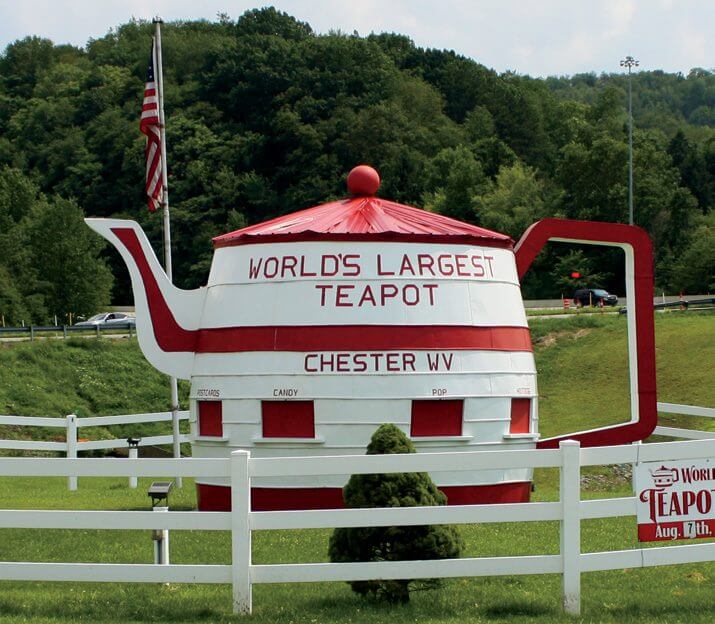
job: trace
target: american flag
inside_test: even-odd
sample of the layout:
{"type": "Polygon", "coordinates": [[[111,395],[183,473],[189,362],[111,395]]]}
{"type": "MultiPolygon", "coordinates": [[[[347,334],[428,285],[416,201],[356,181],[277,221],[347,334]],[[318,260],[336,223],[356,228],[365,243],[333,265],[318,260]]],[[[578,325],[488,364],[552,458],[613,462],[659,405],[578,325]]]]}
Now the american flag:
{"type": "Polygon", "coordinates": [[[153,212],[161,205],[163,190],[161,152],[161,137],[159,113],[158,90],[154,72],[155,60],[155,49],[156,41],[153,39],[140,121],[140,129],[147,137],[145,152],[146,168],[146,178],[145,189],[147,196],[149,210],[153,212]]]}

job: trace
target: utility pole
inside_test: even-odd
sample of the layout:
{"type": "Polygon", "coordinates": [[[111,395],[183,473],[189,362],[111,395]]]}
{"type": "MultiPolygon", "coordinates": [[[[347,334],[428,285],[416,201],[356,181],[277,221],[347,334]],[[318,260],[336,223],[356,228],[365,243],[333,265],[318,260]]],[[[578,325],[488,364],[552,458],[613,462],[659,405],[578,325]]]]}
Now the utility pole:
{"type": "Polygon", "coordinates": [[[632,67],[639,67],[639,61],[630,56],[626,56],[626,58],[620,61],[620,67],[628,67],[628,100],[629,122],[629,193],[628,197],[629,219],[629,224],[634,225],[633,197],[633,145],[632,141],[633,127],[632,102],[632,82],[631,77],[632,67]]]}

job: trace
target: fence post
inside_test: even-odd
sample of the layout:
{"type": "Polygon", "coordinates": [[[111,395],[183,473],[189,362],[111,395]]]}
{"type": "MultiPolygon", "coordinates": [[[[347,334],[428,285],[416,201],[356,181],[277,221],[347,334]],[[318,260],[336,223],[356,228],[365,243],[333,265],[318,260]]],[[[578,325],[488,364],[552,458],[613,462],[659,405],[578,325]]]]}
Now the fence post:
{"type": "MultiPolygon", "coordinates": [[[[154,544],[154,565],[170,565],[169,536],[169,529],[157,529],[152,532],[152,537],[154,544]]],[[[153,508],[153,511],[158,512],[169,512],[169,506],[158,506],[153,508]]]]}
{"type": "MultiPolygon", "coordinates": [[[[77,459],[77,429],[76,414],[71,414],[66,416],[66,457],[72,459],[77,459]]],[[[68,476],[68,488],[71,492],[77,490],[78,482],[76,476],[68,476]]]]}
{"type": "Polygon", "coordinates": [[[252,610],[252,588],[250,578],[251,552],[251,534],[249,522],[250,512],[250,494],[251,488],[249,472],[249,466],[250,452],[243,450],[232,451],[230,462],[231,496],[232,556],[233,613],[250,614],[252,610]]]}
{"type": "MultiPolygon", "coordinates": [[[[133,443],[134,439],[130,438],[128,440],[129,444],[128,451],[128,459],[132,460],[138,458],[138,446],[139,440],[136,441],[136,444],[133,443]]],[[[128,479],[128,486],[133,489],[137,488],[138,480],[136,476],[130,476],[128,479]]]]}
{"type": "Polygon", "coordinates": [[[33,341],[34,339],[34,326],[32,325],[30,325],[30,340],[33,341]]]}
{"type": "MultiPolygon", "coordinates": [[[[636,486],[635,479],[636,467],[638,462],[636,461],[631,464],[632,472],[631,478],[632,484],[632,489],[634,496],[636,493],[636,486]]],[[[641,445],[642,441],[638,440],[632,443],[635,445],[641,445]]],[[[637,449],[637,458],[639,455],[639,449],[637,449]]]]}
{"type": "MultiPolygon", "coordinates": [[[[172,408],[171,406],[172,422],[172,442],[173,456],[178,459],[181,458],[180,439],[180,434],[178,394],[177,380],[172,377],[170,382],[171,388],[172,408]]],[[[175,483],[177,488],[183,488],[183,478],[179,476],[175,478],[175,483]]]]}
{"type": "Polygon", "coordinates": [[[100,326],[98,323],[96,326],[95,324],[96,336],[98,339],[100,336],[100,326]]]}
{"type": "Polygon", "coordinates": [[[562,517],[560,529],[560,547],[563,564],[563,605],[566,613],[574,615],[580,615],[580,587],[581,583],[580,574],[581,543],[580,528],[580,443],[572,440],[560,441],[559,447],[561,454],[560,485],[560,498],[562,506],[562,517]]]}
{"type": "Polygon", "coordinates": [[[63,332],[63,339],[66,339],[67,337],[67,326],[65,325],[62,326],[63,332]]]}

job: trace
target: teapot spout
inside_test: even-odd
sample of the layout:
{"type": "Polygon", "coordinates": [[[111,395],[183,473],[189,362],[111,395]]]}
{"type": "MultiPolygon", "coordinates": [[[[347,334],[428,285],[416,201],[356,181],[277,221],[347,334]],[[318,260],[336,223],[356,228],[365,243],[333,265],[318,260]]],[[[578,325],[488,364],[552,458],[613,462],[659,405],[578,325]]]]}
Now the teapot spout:
{"type": "Polygon", "coordinates": [[[85,218],[88,226],[105,238],[119,251],[129,270],[135,303],[137,335],[141,349],[148,361],[155,367],[166,374],[183,379],[190,379],[205,294],[205,289],[183,290],[173,286],[162,268],[144,232],[136,222],[129,220],[85,218]]]}

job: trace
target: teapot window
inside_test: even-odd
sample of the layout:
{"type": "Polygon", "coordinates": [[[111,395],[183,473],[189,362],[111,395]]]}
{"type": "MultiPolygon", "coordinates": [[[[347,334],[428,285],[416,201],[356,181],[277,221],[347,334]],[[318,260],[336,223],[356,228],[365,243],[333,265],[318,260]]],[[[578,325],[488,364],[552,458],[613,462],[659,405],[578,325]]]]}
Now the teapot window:
{"type": "Polygon", "coordinates": [[[462,436],[463,408],[463,400],[412,400],[411,421],[411,436],[415,437],[426,436],[462,436]]]}
{"type": "Polygon", "coordinates": [[[222,418],[222,401],[197,401],[198,419],[198,432],[199,436],[214,437],[223,437],[222,418]]]}
{"type": "Polygon", "coordinates": [[[262,401],[262,434],[264,438],[315,438],[314,414],[314,401],[262,401]]]}
{"type": "Polygon", "coordinates": [[[531,398],[512,398],[511,403],[510,426],[509,433],[513,434],[524,433],[530,433],[531,398]]]}

